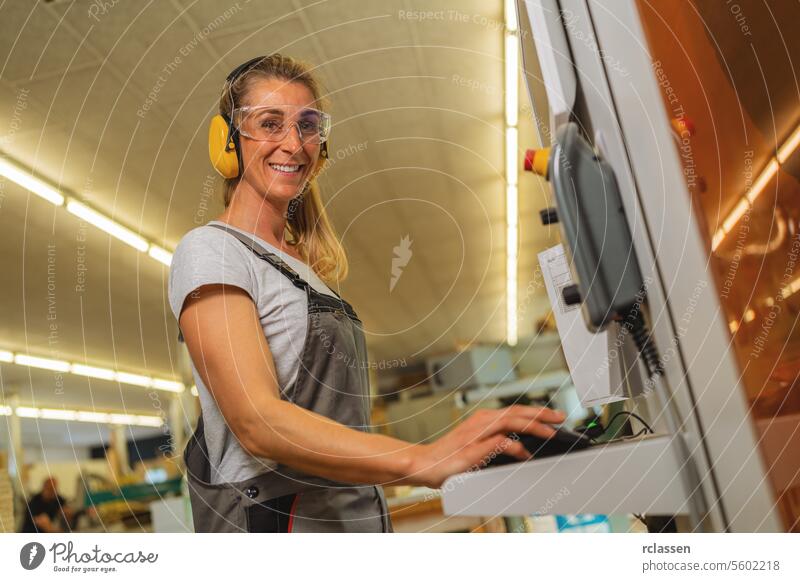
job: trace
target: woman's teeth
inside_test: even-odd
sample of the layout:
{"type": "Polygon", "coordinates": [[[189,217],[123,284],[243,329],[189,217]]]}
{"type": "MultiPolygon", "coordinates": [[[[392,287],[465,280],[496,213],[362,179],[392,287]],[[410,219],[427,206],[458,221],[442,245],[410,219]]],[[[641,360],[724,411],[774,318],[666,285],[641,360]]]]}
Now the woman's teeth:
{"type": "Polygon", "coordinates": [[[299,172],[301,165],[289,165],[275,164],[269,163],[270,167],[278,171],[286,173],[294,173],[299,172]]]}

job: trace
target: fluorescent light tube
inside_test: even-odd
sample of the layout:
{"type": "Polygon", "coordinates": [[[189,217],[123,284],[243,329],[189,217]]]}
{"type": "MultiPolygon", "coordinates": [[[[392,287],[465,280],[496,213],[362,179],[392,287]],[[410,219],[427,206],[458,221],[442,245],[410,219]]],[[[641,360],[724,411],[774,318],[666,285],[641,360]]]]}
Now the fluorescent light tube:
{"type": "Polygon", "coordinates": [[[506,29],[509,32],[516,32],[518,28],[517,14],[516,11],[515,0],[505,0],[504,5],[504,14],[506,29]]]}
{"type": "Polygon", "coordinates": [[[184,391],[185,387],[182,383],[174,381],[163,379],[157,378],[153,378],[152,387],[161,390],[169,391],[179,393],[184,391]]]}
{"type": "Polygon", "coordinates": [[[106,380],[114,380],[116,373],[112,370],[103,368],[88,366],[80,364],[72,364],[70,371],[73,374],[91,377],[106,380]]]}
{"type": "Polygon", "coordinates": [[[23,354],[16,354],[14,358],[14,362],[19,365],[21,365],[62,372],[68,372],[70,369],[70,364],[65,361],[56,360],[31,356],[23,354]]]}
{"type": "Polygon", "coordinates": [[[7,160],[0,158],[0,175],[4,176],[36,195],[55,205],[59,206],[63,205],[65,198],[62,194],[44,182],[34,177],[28,172],[11,163],[7,160]]]}
{"type": "Polygon", "coordinates": [[[516,126],[518,122],[518,105],[519,89],[518,85],[519,65],[519,45],[517,35],[510,34],[505,36],[505,111],[506,125],[511,126],[516,126]]]}
{"type": "Polygon", "coordinates": [[[510,185],[516,185],[518,182],[518,160],[517,156],[518,146],[518,129],[509,126],[506,130],[506,182],[510,185]]]}
{"type": "Polygon", "coordinates": [[[122,372],[116,372],[115,378],[118,382],[133,385],[145,387],[152,387],[153,380],[146,376],[122,372]]]}
{"type": "Polygon", "coordinates": [[[148,251],[149,244],[145,239],[107,217],[79,202],[75,200],[70,200],[67,204],[67,210],[71,213],[88,222],[118,239],[142,252],[148,251]]]}
{"type": "Polygon", "coordinates": [[[173,254],[166,250],[156,245],[150,245],[148,252],[149,256],[167,266],[170,266],[173,254]]]}

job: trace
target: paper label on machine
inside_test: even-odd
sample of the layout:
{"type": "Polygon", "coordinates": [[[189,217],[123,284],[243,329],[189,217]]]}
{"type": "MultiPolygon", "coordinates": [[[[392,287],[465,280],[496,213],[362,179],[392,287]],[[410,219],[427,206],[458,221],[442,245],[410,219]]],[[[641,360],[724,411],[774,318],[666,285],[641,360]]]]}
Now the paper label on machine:
{"type": "Polygon", "coordinates": [[[608,332],[592,333],[586,327],[581,314],[580,305],[566,305],[562,295],[562,289],[574,283],[563,245],[559,244],[538,254],[539,261],[548,295],[553,311],[564,354],[581,404],[586,407],[600,405],[625,399],[619,362],[609,356],[612,346],[613,338],[608,332]]]}

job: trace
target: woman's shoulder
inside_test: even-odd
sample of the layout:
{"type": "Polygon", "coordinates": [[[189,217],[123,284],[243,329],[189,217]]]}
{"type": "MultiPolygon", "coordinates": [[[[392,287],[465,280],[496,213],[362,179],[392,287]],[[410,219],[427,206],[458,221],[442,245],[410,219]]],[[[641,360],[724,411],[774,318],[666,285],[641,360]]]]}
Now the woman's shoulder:
{"type": "Polygon", "coordinates": [[[210,259],[225,255],[231,258],[238,257],[249,257],[249,251],[237,240],[229,234],[222,230],[207,224],[195,228],[186,233],[179,242],[174,254],[173,260],[180,260],[187,257],[206,257],[210,259]]]}
{"type": "Polygon", "coordinates": [[[211,284],[223,284],[241,287],[254,298],[258,296],[252,261],[254,257],[250,251],[235,238],[221,230],[210,226],[204,225],[193,229],[184,235],[177,246],[170,265],[169,282],[169,290],[170,302],[176,317],[178,317],[186,296],[199,286],[211,284]]]}

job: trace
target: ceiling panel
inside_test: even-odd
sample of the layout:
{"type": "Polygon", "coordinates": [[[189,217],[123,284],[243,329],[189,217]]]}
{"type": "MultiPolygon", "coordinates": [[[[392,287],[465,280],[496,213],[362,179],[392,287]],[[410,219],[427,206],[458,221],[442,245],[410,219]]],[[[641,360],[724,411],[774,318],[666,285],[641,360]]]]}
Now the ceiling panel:
{"type": "Polygon", "coordinates": [[[58,74],[69,68],[78,68],[99,60],[97,55],[82,49],[82,38],[67,28],[59,25],[60,19],[49,10],[45,3],[6,2],[2,7],[3,33],[0,37],[0,54],[5,55],[0,71],[0,76],[3,80],[24,83],[31,77],[58,74]]]}

